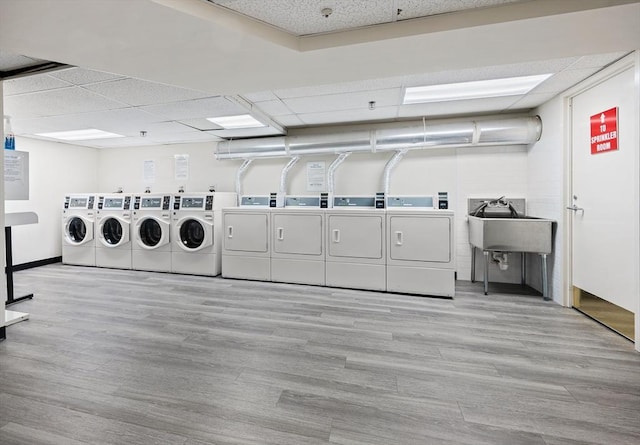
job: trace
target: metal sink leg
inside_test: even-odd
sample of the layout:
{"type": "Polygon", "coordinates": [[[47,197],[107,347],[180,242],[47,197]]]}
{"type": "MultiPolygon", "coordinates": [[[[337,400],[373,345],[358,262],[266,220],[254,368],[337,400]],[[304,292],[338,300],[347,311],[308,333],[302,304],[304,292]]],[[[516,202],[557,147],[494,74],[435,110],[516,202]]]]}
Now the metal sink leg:
{"type": "Polygon", "coordinates": [[[489,265],[490,260],[489,258],[490,252],[488,251],[483,251],[485,263],[484,266],[484,294],[488,296],[488,285],[489,265]]]}
{"type": "Polygon", "coordinates": [[[475,259],[476,253],[476,247],[474,246],[472,246],[471,261],[471,282],[474,283],[475,281],[475,273],[476,257],[475,259]]]}
{"type": "Polygon", "coordinates": [[[542,259],[542,277],[543,299],[545,300],[550,300],[548,292],[547,258],[547,254],[540,254],[542,259]]]}

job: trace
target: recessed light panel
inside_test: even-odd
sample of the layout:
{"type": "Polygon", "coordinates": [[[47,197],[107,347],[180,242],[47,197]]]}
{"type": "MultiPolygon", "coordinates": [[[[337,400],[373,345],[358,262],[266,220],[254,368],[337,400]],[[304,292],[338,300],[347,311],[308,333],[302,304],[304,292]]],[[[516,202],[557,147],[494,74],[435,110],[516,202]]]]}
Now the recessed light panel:
{"type": "Polygon", "coordinates": [[[227,116],[211,118],[206,119],[225,129],[253,128],[261,127],[265,127],[266,125],[257,120],[252,116],[248,114],[243,115],[227,116]]]}
{"type": "Polygon", "coordinates": [[[35,134],[38,136],[69,141],[90,140],[96,139],[117,138],[125,136],[96,129],[85,129],[83,130],[65,131],[59,132],[41,133],[35,134]]]}
{"type": "Polygon", "coordinates": [[[403,104],[438,102],[508,96],[521,95],[526,94],[542,82],[550,77],[552,74],[537,75],[506,78],[438,85],[415,87],[406,88],[403,104]]]}

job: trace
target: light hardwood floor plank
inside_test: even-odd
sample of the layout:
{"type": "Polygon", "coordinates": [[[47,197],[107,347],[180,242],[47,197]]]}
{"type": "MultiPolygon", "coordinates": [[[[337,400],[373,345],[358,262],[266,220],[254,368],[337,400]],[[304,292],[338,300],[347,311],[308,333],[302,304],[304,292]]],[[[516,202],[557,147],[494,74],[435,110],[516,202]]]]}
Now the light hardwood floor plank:
{"type": "Polygon", "coordinates": [[[147,272],[67,266],[56,264],[15,273],[16,295],[33,292],[36,297],[13,308],[30,313],[30,320],[7,327],[8,340],[0,342],[0,445],[118,444],[227,445],[606,445],[640,443],[640,357],[630,343],[577,312],[543,300],[535,291],[515,285],[492,284],[489,295],[484,295],[481,283],[458,282],[455,299],[431,298],[389,293],[147,272]]]}

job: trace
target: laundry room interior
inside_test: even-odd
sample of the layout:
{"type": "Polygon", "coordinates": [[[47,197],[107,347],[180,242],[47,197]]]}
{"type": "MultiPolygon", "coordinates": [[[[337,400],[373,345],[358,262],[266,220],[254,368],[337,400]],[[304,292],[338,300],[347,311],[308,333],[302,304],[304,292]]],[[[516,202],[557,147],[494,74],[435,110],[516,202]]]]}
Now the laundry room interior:
{"type": "Polygon", "coordinates": [[[261,7],[244,0],[163,0],[60,2],[0,0],[0,113],[4,118],[4,204],[6,273],[0,286],[8,307],[0,313],[0,443],[163,443],[322,444],[442,443],[623,444],[640,437],[635,419],[640,409],[640,116],[640,1],[477,0],[458,7],[444,1],[323,2],[278,0],[261,7]],[[75,414],[105,427],[99,432],[60,420],[75,414]],[[603,38],[592,35],[597,22],[617,30],[603,38]],[[49,380],[71,393],[58,401],[49,380]],[[52,18],[37,29],[33,24],[42,13],[52,18]],[[251,119],[235,127],[219,118],[251,119]],[[78,40],[95,50],[79,50],[78,40]],[[76,130],[101,134],[74,136],[76,130]]]}

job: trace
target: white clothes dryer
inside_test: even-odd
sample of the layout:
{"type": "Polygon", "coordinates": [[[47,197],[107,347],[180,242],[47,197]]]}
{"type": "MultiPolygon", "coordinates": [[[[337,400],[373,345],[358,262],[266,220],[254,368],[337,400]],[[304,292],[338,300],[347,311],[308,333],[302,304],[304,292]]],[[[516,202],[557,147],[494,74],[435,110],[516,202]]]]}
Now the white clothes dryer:
{"type": "Polygon", "coordinates": [[[172,218],[173,227],[172,248],[172,272],[186,274],[216,276],[221,273],[221,244],[220,240],[221,224],[221,208],[236,206],[236,193],[216,193],[212,192],[178,195],[174,196],[174,208],[172,218]]]}
{"type": "Polygon", "coordinates": [[[285,208],[271,208],[272,243],[271,260],[271,281],[319,285],[325,285],[325,212],[320,207],[320,196],[286,196],[285,201],[285,208]]]}
{"type": "Polygon", "coordinates": [[[222,243],[222,276],[226,278],[233,278],[266,281],[271,281],[271,238],[270,233],[271,221],[269,204],[270,196],[242,196],[240,208],[227,208],[222,211],[223,226],[222,243]]]}
{"type": "Polygon", "coordinates": [[[165,272],[171,272],[171,206],[173,197],[169,194],[142,194],[133,196],[132,225],[133,229],[132,240],[132,269],[137,270],[165,272]]]}
{"type": "Polygon", "coordinates": [[[130,235],[131,215],[131,196],[120,194],[98,194],[97,199],[96,222],[97,229],[96,256],[96,266],[101,267],[128,269],[132,268],[130,235]]]}
{"type": "Polygon", "coordinates": [[[394,196],[387,199],[386,221],[387,227],[387,266],[386,275],[388,291],[425,295],[453,297],[455,293],[455,275],[454,212],[447,210],[434,209],[432,196],[394,196]]]}
{"type": "Polygon", "coordinates": [[[334,198],[333,208],[326,210],[327,245],[326,262],[326,286],[386,291],[386,221],[384,209],[377,209],[374,196],[344,196],[334,198]]]}
{"type": "Polygon", "coordinates": [[[62,263],[67,264],[89,266],[95,266],[96,262],[95,251],[96,246],[94,233],[95,225],[95,196],[91,194],[70,194],[65,196],[62,213],[62,263]]]}

